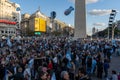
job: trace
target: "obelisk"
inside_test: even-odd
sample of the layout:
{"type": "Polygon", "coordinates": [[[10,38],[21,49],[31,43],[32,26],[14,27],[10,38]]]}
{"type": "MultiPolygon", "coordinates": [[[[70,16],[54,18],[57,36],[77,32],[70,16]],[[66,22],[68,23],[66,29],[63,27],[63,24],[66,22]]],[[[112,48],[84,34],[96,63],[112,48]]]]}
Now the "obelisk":
{"type": "Polygon", "coordinates": [[[74,36],[75,39],[80,38],[86,38],[87,37],[86,32],[86,8],[85,1],[87,0],[75,0],[75,23],[74,21],[75,25],[75,29],[74,36]]]}

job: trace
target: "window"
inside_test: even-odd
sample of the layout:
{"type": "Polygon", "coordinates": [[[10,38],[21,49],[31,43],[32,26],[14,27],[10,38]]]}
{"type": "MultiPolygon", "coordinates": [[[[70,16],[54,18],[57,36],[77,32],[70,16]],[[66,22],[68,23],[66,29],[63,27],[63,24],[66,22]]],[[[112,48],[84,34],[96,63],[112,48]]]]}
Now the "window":
{"type": "Polygon", "coordinates": [[[10,32],[13,33],[13,31],[10,32]]]}
{"type": "Polygon", "coordinates": [[[1,33],[4,33],[3,29],[2,31],[1,29],[1,33]]]}
{"type": "Polygon", "coordinates": [[[7,33],[7,31],[4,32],[7,33]]]}

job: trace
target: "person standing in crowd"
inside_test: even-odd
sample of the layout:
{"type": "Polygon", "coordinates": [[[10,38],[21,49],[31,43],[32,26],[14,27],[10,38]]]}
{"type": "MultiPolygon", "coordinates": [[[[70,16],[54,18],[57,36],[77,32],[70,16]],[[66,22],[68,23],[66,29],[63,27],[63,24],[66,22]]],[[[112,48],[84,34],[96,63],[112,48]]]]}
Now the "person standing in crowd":
{"type": "Polygon", "coordinates": [[[108,75],[108,70],[110,66],[107,58],[106,60],[105,58],[104,63],[104,67],[105,77],[104,75],[105,79],[108,75]]]}
{"type": "Polygon", "coordinates": [[[118,74],[118,80],[120,80],[120,71],[118,74]]]}
{"type": "Polygon", "coordinates": [[[66,71],[62,71],[61,74],[61,80],[70,80],[69,75],[70,74],[66,71]]]}
{"type": "Polygon", "coordinates": [[[69,61],[71,62],[68,62],[67,68],[68,67],[69,76],[71,80],[75,80],[75,65],[73,61],[69,61]]]}
{"type": "Polygon", "coordinates": [[[89,74],[91,74],[92,64],[92,59],[91,55],[88,55],[86,61],[86,66],[87,74],[91,75],[89,74]]]}
{"type": "Polygon", "coordinates": [[[25,69],[23,75],[24,73],[24,76],[25,80],[31,80],[31,71],[29,67],[28,68],[28,64],[26,64],[25,69]]]}
{"type": "Polygon", "coordinates": [[[39,75],[37,80],[50,80],[50,78],[48,78],[47,73],[43,71],[40,71],[39,75]]]}
{"type": "Polygon", "coordinates": [[[97,77],[101,79],[102,79],[103,69],[103,64],[102,60],[101,60],[97,62],[97,77]]]}
{"type": "Polygon", "coordinates": [[[76,80],[91,80],[91,77],[90,79],[89,75],[86,74],[86,72],[83,67],[81,68],[80,68],[78,73],[76,77],[76,80]]]}
{"type": "Polygon", "coordinates": [[[106,61],[102,62],[103,56],[102,58],[103,53],[106,59],[107,57],[109,60],[107,53],[109,53],[109,48],[111,51],[111,43],[108,42],[104,40],[99,40],[99,42],[96,40],[80,40],[82,39],[74,40],[70,40],[66,37],[25,37],[22,41],[18,42],[15,40],[12,41],[12,47],[8,47],[7,44],[8,43],[4,41],[2,41],[2,43],[4,42],[4,46],[2,48],[1,46],[2,53],[0,50],[0,70],[1,72],[0,77],[1,79],[0,80],[5,76],[6,76],[6,69],[10,71],[12,74],[13,75],[9,78],[20,80],[15,77],[23,77],[21,80],[24,78],[26,78],[26,80],[50,80],[52,74],[52,79],[61,80],[60,78],[61,76],[62,80],[88,80],[93,79],[90,77],[95,75],[88,75],[91,73],[96,73],[95,70],[97,71],[97,77],[101,79],[102,79],[102,74],[104,69],[105,75],[106,77],[108,74],[108,64],[106,61]],[[18,67],[22,67],[22,72],[18,72],[17,69],[18,67]],[[84,71],[79,70],[80,67],[82,67],[84,71]],[[41,67],[39,73],[38,67],[41,67]],[[25,66],[28,64],[28,67],[25,66]],[[20,74],[19,76],[17,75],[20,74]],[[73,77],[75,76],[76,78],[73,77]],[[44,60],[43,58],[44,56],[44,60]],[[29,76],[28,74],[29,72],[29,76]]]}
{"type": "Polygon", "coordinates": [[[83,51],[82,58],[82,65],[85,69],[86,67],[86,60],[87,54],[84,52],[83,51]]]}
{"type": "Polygon", "coordinates": [[[112,70],[112,74],[110,80],[118,80],[118,78],[117,74],[115,70],[112,70]]]}
{"type": "Polygon", "coordinates": [[[9,79],[18,80],[25,80],[24,76],[22,72],[23,69],[20,67],[19,66],[18,71],[15,75],[10,76],[9,79]]]}
{"type": "Polygon", "coordinates": [[[53,65],[52,60],[49,60],[48,65],[48,70],[52,71],[53,67],[53,65]]]}
{"type": "Polygon", "coordinates": [[[5,73],[5,64],[1,64],[0,62],[0,73],[1,71],[0,76],[0,80],[3,80],[5,73]]]}
{"type": "Polygon", "coordinates": [[[120,45],[118,45],[115,52],[116,56],[120,56],[120,45]]]}
{"type": "Polygon", "coordinates": [[[93,57],[92,62],[92,68],[91,73],[94,74],[95,74],[97,62],[95,57],[93,57]]]}

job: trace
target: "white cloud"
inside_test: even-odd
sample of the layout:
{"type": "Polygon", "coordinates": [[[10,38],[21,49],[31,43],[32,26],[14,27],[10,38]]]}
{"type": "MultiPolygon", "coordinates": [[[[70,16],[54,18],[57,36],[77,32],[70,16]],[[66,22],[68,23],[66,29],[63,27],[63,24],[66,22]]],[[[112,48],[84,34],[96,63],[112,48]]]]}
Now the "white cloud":
{"type": "Polygon", "coordinates": [[[97,22],[99,23],[95,23],[92,25],[97,26],[105,26],[105,23],[101,23],[97,22]]]}
{"type": "Polygon", "coordinates": [[[99,16],[107,15],[111,13],[111,10],[107,10],[103,9],[103,10],[100,9],[96,10],[98,9],[93,9],[93,10],[88,12],[90,15],[99,16]]]}
{"type": "MultiPolygon", "coordinates": [[[[86,0],[86,4],[95,3],[99,1],[100,0],[86,0]]],[[[67,0],[74,3],[75,3],[75,0],[67,0]]]]}
{"type": "Polygon", "coordinates": [[[86,0],[86,4],[95,3],[99,1],[100,0],[86,0]]]}
{"type": "Polygon", "coordinates": [[[67,0],[74,3],[75,3],[75,0],[67,0]]]}

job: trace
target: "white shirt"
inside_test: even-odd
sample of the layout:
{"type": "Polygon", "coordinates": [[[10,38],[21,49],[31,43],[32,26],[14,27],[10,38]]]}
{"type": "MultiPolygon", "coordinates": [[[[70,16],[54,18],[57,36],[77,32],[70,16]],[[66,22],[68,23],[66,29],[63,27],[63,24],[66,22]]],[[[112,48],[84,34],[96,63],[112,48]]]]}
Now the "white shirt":
{"type": "Polygon", "coordinates": [[[54,63],[57,63],[58,62],[57,57],[54,57],[53,60],[54,63]]]}
{"type": "Polygon", "coordinates": [[[118,80],[118,78],[116,74],[113,74],[112,76],[112,80],[118,80]]]}

